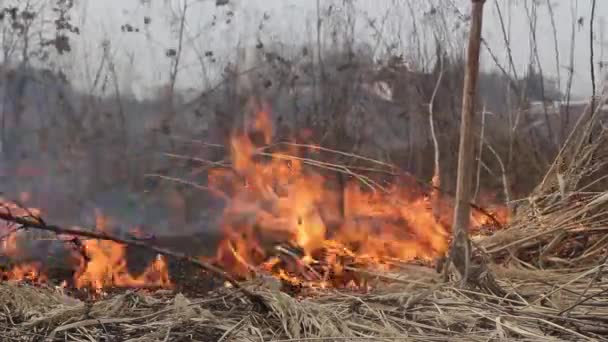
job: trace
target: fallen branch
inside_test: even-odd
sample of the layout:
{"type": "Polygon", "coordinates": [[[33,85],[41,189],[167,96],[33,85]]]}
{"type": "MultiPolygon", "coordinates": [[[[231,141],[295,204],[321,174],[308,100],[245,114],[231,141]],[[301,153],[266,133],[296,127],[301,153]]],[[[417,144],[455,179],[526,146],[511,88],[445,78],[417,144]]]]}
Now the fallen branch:
{"type": "Polygon", "coordinates": [[[40,217],[30,214],[27,216],[17,216],[11,212],[9,206],[2,204],[0,206],[0,220],[20,225],[23,228],[29,228],[52,232],[59,235],[62,234],[94,239],[111,241],[120,244],[139,247],[159,254],[177,259],[193,264],[210,273],[230,283],[236,289],[242,292],[254,305],[258,305],[263,310],[268,311],[269,309],[263,298],[257,295],[240,285],[237,280],[223,270],[211,264],[196,259],[185,254],[154,246],[149,244],[142,240],[124,239],[99,231],[91,231],[75,228],[66,228],[54,225],[50,225],[45,222],[40,217]]]}

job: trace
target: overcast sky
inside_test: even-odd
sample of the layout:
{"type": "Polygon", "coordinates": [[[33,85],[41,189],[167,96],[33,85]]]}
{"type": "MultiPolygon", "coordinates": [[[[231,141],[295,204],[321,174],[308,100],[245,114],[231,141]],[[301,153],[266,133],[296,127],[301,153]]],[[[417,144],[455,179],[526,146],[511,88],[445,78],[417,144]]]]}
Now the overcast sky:
{"type": "MultiPolygon", "coordinates": [[[[101,54],[101,43],[105,38],[111,41],[113,54],[124,87],[141,96],[152,88],[167,82],[171,62],[165,55],[165,49],[177,47],[178,15],[184,0],[79,0],[79,17],[82,33],[74,44],[78,57],[70,60],[74,74],[84,84],[88,83],[86,69],[91,75],[98,66],[101,54]],[[128,23],[139,28],[141,32],[129,33],[121,32],[121,25],[128,23]],[[144,17],[151,17],[150,24],[144,25],[144,17]]],[[[294,44],[312,41],[315,36],[316,0],[231,0],[228,6],[215,7],[215,0],[188,0],[183,59],[178,82],[181,88],[199,88],[216,82],[221,65],[234,56],[236,44],[256,44],[258,27],[265,13],[269,18],[264,25],[261,36],[263,42],[277,41],[294,44]],[[217,62],[212,64],[205,58],[206,77],[199,57],[209,50],[214,51],[217,62]],[[227,24],[229,10],[235,14],[227,24]]],[[[589,27],[591,0],[552,0],[556,19],[562,82],[564,86],[568,73],[565,67],[569,63],[571,25],[573,18],[583,17],[582,25],[576,29],[574,55],[575,64],[574,93],[585,95],[590,94],[589,27]]],[[[507,3],[512,1],[511,16],[511,30],[516,68],[523,69],[530,59],[529,30],[525,7],[522,0],[488,0],[485,7],[484,36],[503,64],[507,67],[505,50],[495,5],[496,1],[503,7],[503,15],[508,16],[507,3]]],[[[355,0],[360,39],[373,41],[367,20],[376,18],[378,23],[384,22],[382,33],[386,41],[394,41],[398,36],[405,37],[412,29],[412,19],[406,6],[407,0],[355,0]]],[[[540,58],[545,73],[553,75],[557,74],[552,29],[545,0],[540,0],[537,40],[540,58]]],[[[608,0],[599,0],[597,4],[595,45],[596,67],[601,58],[608,59],[608,46],[601,47],[601,18],[608,16],[608,0]]],[[[463,14],[468,12],[468,0],[442,0],[426,1],[410,0],[416,9],[418,21],[422,11],[430,9],[430,3],[455,3],[463,14]]],[[[339,9],[342,0],[320,0],[321,7],[326,8],[333,3],[339,9]]],[[[483,56],[486,67],[493,64],[487,55],[483,56]]],[[[407,42],[402,42],[403,49],[407,49],[407,42]]]]}

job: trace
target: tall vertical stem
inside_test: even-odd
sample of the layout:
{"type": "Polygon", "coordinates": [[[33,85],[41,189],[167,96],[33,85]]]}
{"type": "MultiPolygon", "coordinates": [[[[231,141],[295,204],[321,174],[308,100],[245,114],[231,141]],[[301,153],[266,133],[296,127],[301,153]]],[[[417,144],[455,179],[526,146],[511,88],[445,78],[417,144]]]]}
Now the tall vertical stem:
{"type": "Polygon", "coordinates": [[[467,61],[465,72],[461,118],[456,195],[455,211],[453,225],[454,239],[452,247],[452,261],[463,278],[463,283],[468,281],[470,269],[470,243],[468,235],[470,216],[470,209],[469,205],[471,194],[472,177],[473,173],[474,145],[472,127],[475,111],[475,105],[479,68],[479,61],[481,37],[484,0],[472,0],[471,17],[471,25],[468,44],[467,61]]]}

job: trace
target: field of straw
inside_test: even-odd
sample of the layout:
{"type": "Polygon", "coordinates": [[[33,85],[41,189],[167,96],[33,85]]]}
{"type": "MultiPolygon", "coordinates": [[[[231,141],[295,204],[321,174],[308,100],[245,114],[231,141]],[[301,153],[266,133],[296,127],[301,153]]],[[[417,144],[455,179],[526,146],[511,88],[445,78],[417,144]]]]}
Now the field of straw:
{"type": "Polygon", "coordinates": [[[2,306],[0,333],[4,341],[353,341],[444,341],[449,340],[476,341],[510,340],[539,341],[605,340],[608,335],[608,284],[601,282],[601,265],[579,270],[527,270],[522,268],[493,266],[498,282],[508,293],[507,297],[501,298],[471,289],[461,288],[457,283],[445,282],[432,271],[409,271],[402,274],[381,274],[377,278],[386,284],[373,292],[364,295],[339,291],[326,291],[297,299],[279,291],[272,281],[259,281],[246,285],[249,289],[262,296],[270,307],[268,312],[257,310],[232,289],[224,288],[202,298],[188,298],[181,294],[128,292],[90,303],[65,296],[60,290],[5,282],[0,287],[2,306]]]}

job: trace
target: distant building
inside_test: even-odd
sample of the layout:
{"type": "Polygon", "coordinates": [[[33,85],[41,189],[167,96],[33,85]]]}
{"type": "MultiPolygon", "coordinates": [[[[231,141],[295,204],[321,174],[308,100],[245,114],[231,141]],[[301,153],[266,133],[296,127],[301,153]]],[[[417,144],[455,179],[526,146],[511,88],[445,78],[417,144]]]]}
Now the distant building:
{"type": "MultiPolygon", "coordinates": [[[[567,103],[560,101],[547,102],[537,101],[531,102],[527,110],[528,113],[534,115],[544,114],[546,107],[547,114],[554,115],[564,115],[567,111],[571,114],[578,116],[590,105],[590,100],[586,99],[587,100],[577,100],[571,101],[567,103]]],[[[600,110],[603,112],[608,113],[608,103],[603,103],[600,110]]],[[[598,97],[596,97],[596,105],[598,105],[601,99],[598,97]]]]}

